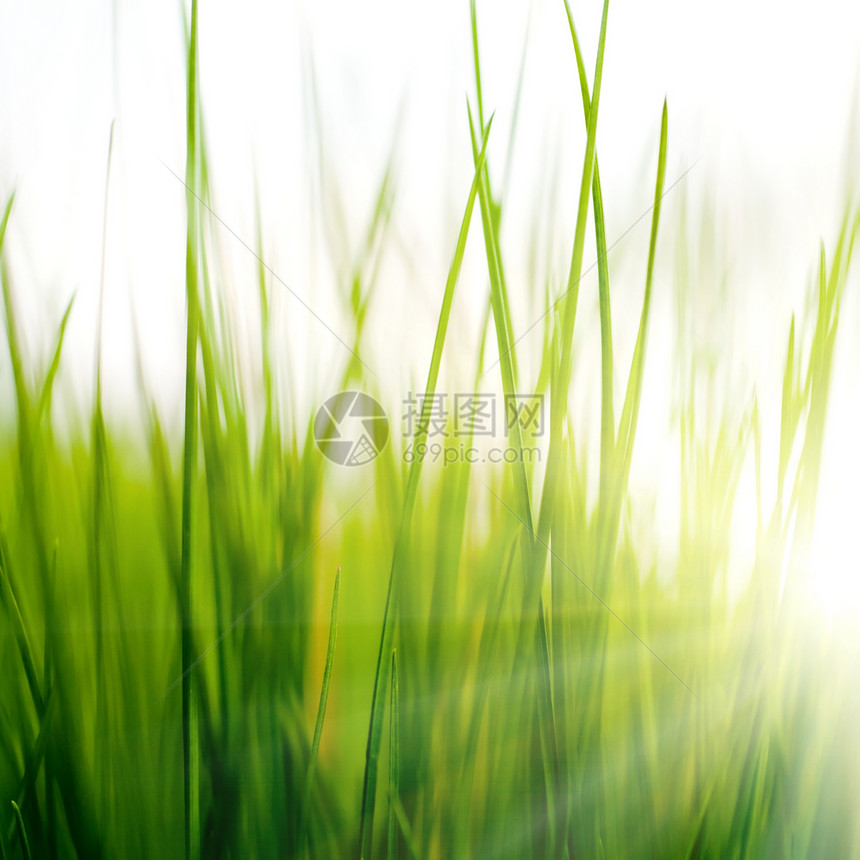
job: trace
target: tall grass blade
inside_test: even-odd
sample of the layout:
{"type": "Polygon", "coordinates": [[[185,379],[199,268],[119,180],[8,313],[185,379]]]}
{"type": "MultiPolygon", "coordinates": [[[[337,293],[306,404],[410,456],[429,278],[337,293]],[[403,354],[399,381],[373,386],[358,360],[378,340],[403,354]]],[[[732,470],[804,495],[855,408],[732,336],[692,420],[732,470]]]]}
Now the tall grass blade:
{"type": "Polygon", "coordinates": [[[399,800],[400,756],[399,725],[400,721],[399,690],[396,655],[396,650],[392,650],[391,668],[389,763],[389,783],[388,787],[389,805],[388,845],[387,852],[388,860],[395,860],[399,855],[398,844],[398,826],[395,805],[399,800]]]}
{"type": "Polygon", "coordinates": [[[184,433],[182,485],[181,590],[181,615],[182,723],[186,860],[195,860],[199,855],[200,837],[199,806],[199,746],[197,696],[195,680],[191,668],[195,661],[194,624],[195,613],[194,584],[196,565],[197,474],[198,417],[197,362],[199,317],[198,278],[198,246],[199,240],[196,193],[199,186],[199,167],[197,153],[198,117],[197,91],[198,81],[198,2],[192,0],[187,73],[187,111],[186,200],[187,222],[186,265],[186,298],[187,308],[184,433]]]}
{"type": "MultiPolygon", "coordinates": [[[[504,267],[500,251],[497,246],[495,263],[498,282],[498,298],[503,312],[499,317],[505,326],[507,347],[504,355],[509,359],[515,389],[518,378],[518,371],[515,346],[516,341],[513,330],[513,318],[511,313],[504,267]]],[[[478,37],[477,13],[475,0],[470,0],[470,14],[472,33],[473,59],[477,98],[478,122],[483,135],[485,126],[482,92],[482,82],[478,37]]],[[[488,201],[487,208],[497,234],[501,223],[502,202],[495,199],[491,190],[489,172],[485,168],[483,181],[486,185],[488,201]]],[[[516,116],[524,66],[525,46],[521,67],[521,74],[516,98],[508,149],[508,155],[512,154],[513,136],[516,130],[516,116]]],[[[473,158],[476,150],[476,144],[473,138],[473,158]]],[[[474,139],[474,129],[472,133],[474,139]]]]}
{"type": "Polygon", "coordinates": [[[313,786],[329,693],[337,633],[337,622],[341,575],[341,570],[338,566],[335,581],[331,612],[329,636],[315,727],[305,780],[300,813],[301,817],[299,831],[298,846],[299,852],[304,849],[310,810],[310,799],[313,786]]]}
{"type": "Polygon", "coordinates": [[[43,694],[36,670],[36,666],[30,641],[12,585],[9,564],[9,553],[2,522],[0,522],[0,596],[15,638],[31,697],[37,714],[42,714],[45,706],[43,694]]]}
{"type": "Polygon", "coordinates": [[[667,105],[664,99],[662,116],[657,175],[649,245],[645,290],[639,326],[617,437],[619,470],[616,479],[613,502],[611,510],[613,519],[604,532],[601,550],[603,559],[614,549],[621,498],[625,491],[631,464],[642,391],[647,336],[650,311],[657,238],[663,193],[667,152],[668,118],[667,105]]]}
{"type": "Polygon", "coordinates": [[[36,420],[50,415],[51,402],[54,384],[59,367],[66,329],[76,295],[73,294],[66,307],[58,329],[55,345],[50,363],[43,382],[42,389],[38,404],[36,420]]]}
{"type": "Polygon", "coordinates": [[[609,0],[604,0],[591,100],[589,105],[586,143],[579,195],[575,230],[566,290],[556,303],[561,305],[561,330],[557,376],[552,392],[550,414],[550,443],[547,461],[546,476],[542,493],[537,533],[536,568],[543,570],[546,563],[546,553],[556,498],[563,441],[562,435],[571,375],[571,353],[578,301],[579,283],[581,279],[589,194],[592,184],[596,146],[596,138],[609,6],[609,0]]]}
{"type": "Polygon", "coordinates": [[[11,801],[17,827],[24,860],[31,860],[32,856],[29,843],[20,808],[16,802],[11,801]]]}
{"type": "MultiPolygon", "coordinates": [[[[601,342],[601,419],[600,442],[600,499],[604,500],[604,504],[599,505],[600,510],[605,510],[606,495],[609,490],[609,477],[615,453],[615,429],[613,387],[614,364],[613,355],[610,294],[605,222],[598,156],[595,151],[592,192],[597,253],[599,311],[601,342]]],[[[568,0],[565,0],[565,8],[574,49],[582,100],[584,117],[587,130],[591,103],[588,81],[579,40],[568,0]]]]}
{"type": "MultiPolygon", "coordinates": [[[[405,549],[420,478],[422,461],[416,457],[409,469],[401,519],[396,539],[388,582],[372,696],[363,784],[359,843],[361,860],[369,860],[371,852],[378,760],[382,731],[382,713],[379,704],[386,691],[388,662],[386,658],[393,633],[390,618],[392,609],[396,604],[396,577],[401,554],[405,549]]],[[[424,395],[415,446],[426,441],[431,413],[455,290],[459,277],[470,223],[484,162],[491,125],[490,121],[485,132],[480,153],[476,160],[476,170],[470,190],[444,292],[424,395]]]]}

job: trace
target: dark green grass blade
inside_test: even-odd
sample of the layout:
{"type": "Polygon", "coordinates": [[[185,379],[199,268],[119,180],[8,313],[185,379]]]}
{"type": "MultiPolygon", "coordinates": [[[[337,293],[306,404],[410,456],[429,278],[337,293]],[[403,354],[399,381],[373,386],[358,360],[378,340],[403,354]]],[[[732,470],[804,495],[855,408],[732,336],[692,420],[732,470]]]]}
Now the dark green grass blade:
{"type": "MultiPolygon", "coordinates": [[[[55,602],[58,560],[58,546],[55,542],[51,575],[44,601],[44,648],[43,677],[47,696],[53,695],[53,668],[56,639],[54,628],[56,621],[55,602]]],[[[53,757],[47,749],[44,754],[45,760],[44,778],[45,782],[45,798],[48,851],[49,860],[54,860],[58,855],[58,832],[56,812],[53,757]]]]}
{"type": "Polygon", "coordinates": [[[49,690],[46,696],[44,711],[40,716],[39,731],[35,741],[25,758],[25,771],[20,781],[17,794],[19,807],[25,808],[36,799],[34,793],[37,778],[45,757],[49,733],[51,729],[51,722],[55,709],[55,699],[49,690]]]}
{"type": "Polygon", "coordinates": [[[30,641],[11,582],[9,562],[9,554],[2,522],[0,522],[0,596],[17,644],[29,690],[37,713],[41,714],[44,708],[43,694],[36,670],[36,666],[30,641]]]}
{"type": "Polygon", "coordinates": [[[27,860],[31,860],[32,856],[26,831],[20,809],[16,801],[11,801],[15,818],[17,825],[23,857],[27,860]]]}
{"type": "Polygon", "coordinates": [[[392,806],[400,828],[407,851],[412,860],[420,860],[421,855],[418,850],[412,830],[402,803],[397,796],[392,799],[392,806]]]}

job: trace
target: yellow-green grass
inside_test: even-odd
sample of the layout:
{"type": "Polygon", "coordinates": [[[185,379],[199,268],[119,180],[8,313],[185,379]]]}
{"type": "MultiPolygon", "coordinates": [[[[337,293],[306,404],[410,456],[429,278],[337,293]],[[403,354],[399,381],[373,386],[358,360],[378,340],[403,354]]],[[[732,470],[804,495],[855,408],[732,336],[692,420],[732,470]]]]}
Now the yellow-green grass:
{"type": "MultiPolygon", "coordinates": [[[[597,150],[599,99],[609,3],[605,5],[591,84],[568,6],[586,136],[569,275],[559,293],[548,298],[538,375],[522,379],[500,232],[505,203],[490,183],[492,118],[484,114],[475,6],[472,21],[477,100],[469,109],[474,172],[446,284],[439,284],[439,317],[424,392],[436,393],[466,244],[483,242],[487,265],[486,341],[495,337],[497,364],[475,355],[475,379],[494,372],[508,394],[524,389],[549,395],[550,432],[545,468],[525,459],[492,469],[404,462],[394,442],[350,480],[314,446],[311,415],[289,418],[270,346],[269,295],[279,288],[259,266],[261,373],[257,388],[236,368],[235,325],[216,285],[221,282],[197,87],[197,2],[188,29],[187,240],[187,338],[183,434],[167,434],[142,371],[139,392],[148,444],[143,450],[103,416],[100,357],[89,422],[58,427],[51,404],[70,304],[44,368],[23,343],[2,237],[15,208],[10,198],[0,228],[4,314],[17,420],[0,437],[0,666],[0,857],[550,857],[860,857],[856,817],[858,704],[847,684],[845,654],[796,609],[814,520],[834,347],[858,219],[849,207],[833,249],[822,248],[812,315],[787,333],[775,508],[764,511],[759,464],[762,439],[755,402],[741,421],[696,414],[693,360],[680,354],[684,391],[680,420],[681,532],[672,570],[656,570],[646,538],[630,528],[636,501],[628,487],[642,397],[669,136],[669,112],[664,103],[654,162],[655,189],[638,327],[630,367],[619,367],[612,334],[611,287],[597,150]],[[568,406],[579,295],[589,223],[596,241],[601,356],[599,457],[586,459],[568,406]],[[740,472],[750,453],[758,476],[756,554],[740,597],[729,599],[725,574],[740,472]],[[260,426],[250,420],[251,403],[263,403],[260,426]]],[[[345,297],[355,327],[340,386],[377,390],[362,360],[366,314],[375,290],[374,254],[386,240],[392,191],[388,169],[345,297]]],[[[515,424],[509,444],[524,445],[515,424]]]]}

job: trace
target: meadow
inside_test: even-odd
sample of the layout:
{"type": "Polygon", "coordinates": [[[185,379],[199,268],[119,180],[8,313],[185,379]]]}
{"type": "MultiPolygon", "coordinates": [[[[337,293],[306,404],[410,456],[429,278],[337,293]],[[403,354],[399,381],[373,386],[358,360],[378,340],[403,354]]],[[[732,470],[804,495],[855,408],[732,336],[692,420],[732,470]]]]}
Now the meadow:
{"type": "MultiPolygon", "coordinates": [[[[436,330],[411,451],[429,451],[433,396],[445,392],[444,360],[467,241],[486,256],[484,336],[462,389],[480,391],[489,373],[508,396],[524,390],[546,398],[542,459],[522,455],[534,442],[517,419],[508,430],[512,461],[491,465],[406,455],[390,408],[391,437],[373,461],[354,469],[331,462],[316,443],[314,414],[295,411],[269,313],[272,294],[283,289],[263,262],[263,224],[258,227],[258,353],[248,373],[237,320],[223,294],[222,229],[214,212],[198,83],[197,0],[187,26],[186,343],[182,432],[165,423],[142,363],[138,377],[141,435],[106,417],[99,348],[93,398],[73,417],[59,417],[54,403],[70,303],[44,356],[25,339],[16,300],[28,286],[14,281],[1,243],[16,214],[14,194],[4,202],[0,239],[6,351],[15,411],[0,431],[0,857],[371,858],[860,858],[857,639],[849,620],[828,625],[808,610],[808,567],[843,295],[858,287],[852,260],[860,213],[848,192],[840,231],[811,252],[810,300],[783,333],[783,387],[761,395],[780,403],[778,427],[764,424],[755,398],[721,414],[700,408],[703,380],[678,310],[680,528],[671,570],[658,569],[645,511],[630,489],[653,320],[655,263],[667,225],[661,221],[672,106],[664,104],[652,160],[649,253],[641,262],[635,340],[618,348],[597,145],[608,1],[604,6],[594,70],[586,68],[572,13],[567,9],[584,133],[576,222],[565,281],[532,287],[546,312],[527,343],[512,312],[500,229],[506,200],[491,183],[493,117],[483,103],[477,15],[472,5],[475,82],[469,109],[474,178],[460,193],[462,219],[446,282],[438,284],[436,330]],[[600,357],[598,447],[593,451],[569,404],[584,268],[597,259],[600,357]],[[755,520],[754,556],[739,590],[727,582],[734,516],[742,500],[755,520]],[[774,487],[760,468],[763,446],[778,453],[774,487]],[[755,474],[755,497],[741,500],[740,476],[749,462],[755,474]],[[521,352],[538,344],[536,375],[527,379],[521,352]]],[[[339,386],[392,402],[365,363],[378,260],[390,238],[392,175],[386,170],[343,301],[352,341],[318,359],[338,362],[339,386]]],[[[679,264],[673,289],[688,296],[693,276],[679,264]]]]}

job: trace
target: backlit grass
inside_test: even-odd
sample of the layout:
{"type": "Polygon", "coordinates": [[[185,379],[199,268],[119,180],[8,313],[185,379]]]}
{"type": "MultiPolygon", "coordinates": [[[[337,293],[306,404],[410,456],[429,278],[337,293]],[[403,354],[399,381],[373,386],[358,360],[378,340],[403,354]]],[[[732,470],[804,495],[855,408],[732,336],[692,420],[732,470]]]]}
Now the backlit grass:
{"type": "MultiPolygon", "coordinates": [[[[633,525],[646,516],[628,487],[641,412],[655,281],[671,124],[665,103],[653,159],[653,205],[630,365],[613,338],[612,290],[597,149],[599,106],[608,12],[605,2],[593,74],[586,70],[571,9],[567,8],[586,138],[566,281],[547,288],[546,314],[528,342],[517,336],[530,321],[513,319],[500,230],[506,202],[491,184],[493,118],[483,101],[478,18],[471,5],[476,99],[467,108],[475,175],[462,196],[462,219],[446,282],[438,285],[438,319],[425,384],[425,420],[440,378],[467,243],[482,247],[486,260],[486,317],[482,343],[464,380],[477,391],[491,374],[507,395],[526,390],[547,395],[549,427],[545,458],[490,466],[406,459],[395,437],[372,464],[350,471],[327,462],[313,441],[313,415],[295,415],[274,355],[269,299],[281,287],[261,260],[258,374],[241,373],[237,325],[226,303],[198,93],[197,2],[193,2],[187,41],[187,340],[182,434],[167,432],[141,362],[137,386],[146,445],[104,418],[100,348],[87,420],[60,423],[51,405],[71,304],[56,326],[53,350],[41,360],[23,339],[13,282],[1,241],[16,209],[10,196],[0,226],[5,341],[14,387],[15,421],[0,431],[0,801],[0,857],[274,857],[359,858],[860,857],[856,674],[857,638],[839,638],[804,607],[841,297],[856,286],[851,261],[859,214],[847,205],[841,231],[820,249],[809,312],[786,330],[783,386],[779,426],[762,425],[756,400],[740,405],[740,418],[697,410],[698,373],[692,356],[679,348],[680,535],[669,571],[652,562],[655,538],[633,525]],[[597,262],[600,348],[599,451],[591,458],[569,405],[585,246],[593,234],[597,262]],[[727,563],[746,462],[755,471],[755,554],[739,595],[730,594],[727,563]],[[762,487],[761,446],[778,448],[777,487],[762,487]],[[526,379],[517,353],[541,343],[535,377],[526,379]]],[[[357,388],[393,404],[364,363],[365,325],[393,204],[389,164],[345,295],[353,341],[336,354],[342,389],[357,388]]],[[[507,444],[520,453],[527,444],[515,422],[507,444]]],[[[675,290],[689,291],[680,268],[675,290]]],[[[411,444],[427,443],[426,425],[411,444]]]]}

